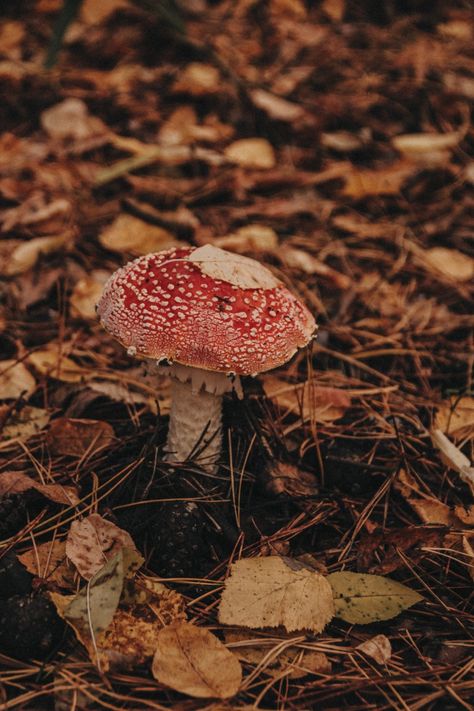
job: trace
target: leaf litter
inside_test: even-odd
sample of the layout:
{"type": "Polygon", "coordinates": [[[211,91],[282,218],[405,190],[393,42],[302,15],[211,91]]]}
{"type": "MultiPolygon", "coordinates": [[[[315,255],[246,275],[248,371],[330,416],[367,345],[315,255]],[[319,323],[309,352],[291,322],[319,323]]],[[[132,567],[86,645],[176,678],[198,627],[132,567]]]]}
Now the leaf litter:
{"type": "MultiPolygon", "coordinates": [[[[71,636],[47,665],[39,693],[35,668],[21,664],[22,687],[2,665],[0,680],[9,705],[40,707],[43,696],[60,707],[62,686],[74,690],[67,702],[131,708],[185,704],[191,709],[225,704],[225,708],[347,706],[466,706],[471,698],[469,609],[474,563],[472,479],[472,233],[469,104],[472,100],[472,14],[465,4],[355,3],[351,0],[177,3],[177,17],[161,15],[161,4],[84,1],[49,74],[40,69],[61,3],[43,1],[7,10],[1,33],[0,271],[3,278],[0,311],[0,483],[0,555],[10,547],[34,576],[35,595],[61,595],[60,609],[71,605],[92,665],[71,636]],[[229,249],[239,258],[257,257],[273,280],[293,288],[318,317],[319,335],[309,352],[300,353],[282,370],[246,384],[248,399],[241,404],[227,403],[226,421],[230,432],[219,478],[209,483],[188,466],[173,476],[163,456],[170,384],[150,368],[145,372],[97,327],[94,307],[106,277],[134,255],[184,242],[205,250],[229,249]],[[92,568],[130,536],[147,564],[130,578],[114,557],[85,586],[65,554],[66,539],[92,515],[123,532],[92,548],[92,568]],[[310,613],[289,594],[301,583],[287,584],[282,614],[273,572],[265,575],[265,565],[291,578],[320,576],[310,613]],[[255,588],[268,591],[276,609],[245,610],[239,600],[255,588]],[[335,617],[314,613],[330,580],[338,582],[335,617]],[[229,602],[240,564],[262,571],[229,602]],[[175,624],[192,639],[193,654],[180,654],[175,624]],[[370,609],[354,588],[354,576],[372,591],[370,609]],[[182,674],[175,686],[169,668],[170,654],[177,654],[182,674]],[[152,658],[160,643],[159,679],[152,679],[152,658]],[[200,523],[182,528],[191,504],[200,523]],[[202,655],[207,678],[192,676],[202,655]],[[223,600],[224,615],[248,622],[219,622],[223,600]],[[243,674],[229,659],[239,650],[243,674]],[[226,682],[221,668],[235,669],[226,682]]],[[[208,259],[208,267],[240,280],[237,266],[208,259]]]]}

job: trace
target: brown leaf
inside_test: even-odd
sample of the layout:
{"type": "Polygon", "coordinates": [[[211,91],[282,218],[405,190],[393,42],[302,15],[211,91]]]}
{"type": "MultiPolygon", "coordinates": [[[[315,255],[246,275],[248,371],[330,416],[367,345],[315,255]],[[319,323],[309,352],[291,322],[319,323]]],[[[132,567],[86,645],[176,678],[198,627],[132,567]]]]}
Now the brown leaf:
{"type": "Polygon", "coordinates": [[[298,269],[307,274],[317,274],[326,278],[333,283],[336,287],[344,290],[349,288],[352,284],[352,280],[319,260],[309,253],[303,250],[285,245],[278,250],[277,255],[287,266],[298,269]]]}
{"type": "Polygon", "coordinates": [[[238,140],[230,144],[224,151],[226,158],[230,161],[245,168],[269,169],[275,166],[276,160],[274,150],[270,143],[265,138],[250,138],[238,140]]]}
{"type": "Polygon", "coordinates": [[[79,141],[100,135],[104,135],[109,131],[104,123],[99,119],[90,115],[86,104],[81,100],[77,98],[68,98],[63,101],[42,112],[41,117],[41,125],[51,138],[61,141],[68,140],[79,141]]]}
{"type": "Polygon", "coordinates": [[[304,421],[311,420],[318,422],[331,422],[340,418],[351,404],[351,397],[347,392],[341,389],[315,385],[314,381],[292,385],[273,375],[263,377],[263,383],[266,395],[275,403],[282,412],[283,416],[288,413],[302,417],[304,421]]]}
{"type": "MultiPolygon", "coordinates": [[[[362,535],[357,549],[357,571],[384,575],[399,569],[406,564],[401,553],[408,555],[415,564],[422,559],[425,554],[422,548],[440,546],[446,529],[441,527],[431,528],[410,526],[392,531],[371,531],[362,535]]],[[[445,520],[436,522],[445,525],[445,520]]],[[[413,498],[409,502],[413,507],[413,498]]]]}
{"type": "Polygon", "coordinates": [[[240,687],[242,674],[241,666],[237,659],[222,643],[219,639],[206,629],[195,626],[186,622],[181,622],[163,628],[158,635],[158,644],[153,661],[152,672],[156,680],[176,690],[197,698],[229,698],[235,695],[240,687]]]}
{"type": "Polygon", "coordinates": [[[56,503],[72,506],[78,504],[79,500],[75,487],[56,484],[43,484],[34,480],[25,473],[14,471],[0,473],[0,497],[13,493],[20,493],[32,489],[34,489],[47,498],[56,503]]]}
{"type": "Polygon", "coordinates": [[[213,65],[196,62],[187,65],[172,85],[172,91],[176,93],[186,93],[192,96],[203,96],[216,93],[221,89],[221,81],[219,72],[213,65]]]}
{"type": "Polygon", "coordinates": [[[244,253],[248,251],[261,252],[270,252],[278,249],[278,236],[272,228],[258,224],[249,224],[235,230],[234,232],[224,236],[213,239],[213,245],[222,249],[233,251],[239,253],[244,253]]]}
{"type": "Polygon", "coordinates": [[[41,374],[66,382],[80,382],[83,378],[85,374],[85,370],[74,361],[66,356],[58,345],[52,343],[46,348],[35,351],[28,356],[28,362],[41,374]]]}
{"type": "Polygon", "coordinates": [[[4,276],[13,276],[21,274],[32,268],[42,254],[48,254],[59,250],[67,244],[69,236],[68,234],[47,237],[37,237],[25,242],[20,243],[13,251],[10,256],[3,269],[4,276]]]}
{"type": "Polygon", "coordinates": [[[56,539],[56,540],[39,544],[23,553],[18,555],[18,558],[28,571],[34,575],[47,581],[49,585],[53,584],[61,588],[75,590],[74,575],[74,568],[68,561],[66,555],[66,546],[65,541],[56,539]]]}
{"type": "Polygon", "coordinates": [[[418,254],[417,261],[419,261],[423,258],[425,268],[433,270],[454,281],[463,282],[471,281],[474,276],[474,259],[468,255],[456,250],[443,247],[435,247],[418,254]]]}
{"type": "Polygon", "coordinates": [[[343,191],[344,196],[357,199],[372,195],[395,195],[399,194],[401,187],[409,176],[413,175],[416,169],[412,163],[407,161],[400,161],[387,167],[371,170],[354,170],[345,176],[345,185],[343,191]]]}
{"type": "Polygon", "coordinates": [[[46,409],[33,407],[27,405],[18,412],[10,415],[7,424],[2,427],[0,423],[2,439],[26,440],[39,432],[48,424],[50,418],[50,414],[46,409]]]}
{"type": "Polygon", "coordinates": [[[415,161],[430,165],[443,165],[448,163],[450,158],[450,151],[458,145],[462,138],[462,133],[457,131],[453,131],[444,134],[430,133],[406,134],[397,136],[392,139],[392,143],[397,150],[405,157],[415,161]]]}
{"type": "Polygon", "coordinates": [[[70,298],[71,316],[81,318],[88,320],[96,320],[96,312],[95,308],[102,294],[105,282],[110,274],[106,272],[96,270],[89,276],[84,277],[77,281],[73,288],[70,298]]]}
{"type": "Polygon", "coordinates": [[[0,399],[16,399],[22,396],[27,397],[34,392],[36,385],[35,379],[27,369],[24,364],[15,360],[4,360],[0,362],[0,399]]]}
{"type": "Polygon", "coordinates": [[[474,397],[465,396],[460,398],[451,398],[443,402],[439,408],[435,418],[435,426],[444,433],[455,439],[465,439],[474,435],[474,397]]]}
{"type": "Polygon", "coordinates": [[[121,253],[126,252],[137,256],[178,246],[178,242],[169,231],[161,227],[147,223],[127,213],[123,213],[116,218],[113,223],[104,229],[99,236],[99,240],[102,246],[113,251],[121,253]]]}
{"type": "Polygon", "coordinates": [[[249,94],[255,106],[263,111],[269,116],[274,119],[291,123],[298,122],[311,123],[315,123],[315,117],[312,117],[302,106],[282,98],[265,90],[257,88],[250,90],[249,94]]]}
{"type": "Polygon", "coordinates": [[[110,446],[114,441],[115,437],[113,427],[107,422],[89,419],[78,419],[61,417],[52,421],[46,440],[52,454],[56,456],[74,456],[81,457],[85,455],[90,455],[110,446]]]}
{"type": "Polygon", "coordinates": [[[128,532],[121,529],[113,523],[104,519],[98,513],[94,513],[85,518],[72,522],[66,541],[66,555],[76,567],[81,576],[89,580],[102,568],[106,561],[113,557],[121,548],[125,547],[136,550],[133,540],[128,532]]]}
{"type": "Polygon", "coordinates": [[[471,491],[474,495],[474,468],[466,455],[455,445],[438,429],[433,429],[430,434],[433,444],[439,451],[442,459],[448,466],[459,474],[462,480],[466,482],[471,489],[471,491]]]}
{"type": "Polygon", "coordinates": [[[390,659],[392,652],[390,640],[383,634],[379,634],[365,641],[357,646],[356,649],[375,660],[377,664],[382,665],[387,663],[390,659]]]}

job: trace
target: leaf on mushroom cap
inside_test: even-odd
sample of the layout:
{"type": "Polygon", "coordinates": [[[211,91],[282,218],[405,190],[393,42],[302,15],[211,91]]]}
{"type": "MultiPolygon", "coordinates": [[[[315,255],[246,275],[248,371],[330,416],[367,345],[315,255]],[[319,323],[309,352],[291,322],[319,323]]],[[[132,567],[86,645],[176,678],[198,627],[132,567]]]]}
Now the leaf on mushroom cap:
{"type": "Polygon", "coordinates": [[[270,271],[254,260],[210,246],[200,248],[177,248],[138,258],[113,274],[107,283],[98,306],[98,312],[103,326],[135,355],[155,359],[167,359],[185,365],[212,371],[252,374],[272,369],[288,361],[297,349],[306,345],[316,329],[314,318],[303,304],[275,278],[270,271]]]}

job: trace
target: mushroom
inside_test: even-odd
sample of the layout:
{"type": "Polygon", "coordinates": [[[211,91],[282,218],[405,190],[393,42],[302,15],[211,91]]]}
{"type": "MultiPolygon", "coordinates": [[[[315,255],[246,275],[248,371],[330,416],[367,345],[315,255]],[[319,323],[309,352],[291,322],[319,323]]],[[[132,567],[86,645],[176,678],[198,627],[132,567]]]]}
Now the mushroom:
{"type": "Polygon", "coordinates": [[[140,257],[116,271],[107,282],[97,308],[102,326],[127,348],[130,355],[153,360],[172,378],[172,399],[168,437],[165,450],[167,461],[176,463],[192,459],[212,473],[216,470],[221,448],[222,432],[221,416],[223,394],[233,389],[241,396],[240,375],[255,375],[282,365],[313,338],[316,328],[315,320],[308,310],[270,271],[255,260],[208,245],[198,248],[180,247],[140,257]]]}

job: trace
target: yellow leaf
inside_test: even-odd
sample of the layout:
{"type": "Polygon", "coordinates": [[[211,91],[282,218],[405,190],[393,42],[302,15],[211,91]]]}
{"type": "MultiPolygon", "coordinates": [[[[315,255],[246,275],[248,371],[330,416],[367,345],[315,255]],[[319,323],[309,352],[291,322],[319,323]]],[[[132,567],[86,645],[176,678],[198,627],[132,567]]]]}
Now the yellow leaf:
{"type": "Polygon", "coordinates": [[[288,631],[308,629],[319,633],[334,616],[334,606],[331,589],[323,576],[306,568],[298,561],[277,556],[261,558],[243,559],[234,564],[231,569],[231,575],[227,580],[219,608],[219,621],[225,624],[238,625],[253,628],[275,627],[282,626],[288,631]]]}
{"type": "Polygon", "coordinates": [[[152,666],[152,673],[156,680],[176,690],[194,697],[203,698],[213,697],[218,698],[229,698],[235,695],[240,687],[242,674],[241,665],[233,654],[226,648],[222,642],[209,631],[186,622],[181,622],[163,628],[158,634],[157,647],[152,666]]]}
{"type": "Polygon", "coordinates": [[[64,356],[59,349],[52,346],[48,348],[39,350],[34,352],[28,356],[28,360],[40,374],[49,376],[65,382],[77,382],[81,381],[85,374],[84,369],[68,357],[64,356]]]}
{"type": "Polygon", "coordinates": [[[125,213],[118,216],[109,226],[105,228],[99,236],[99,240],[102,246],[109,250],[121,253],[125,252],[138,256],[175,247],[178,243],[170,232],[164,228],[147,223],[131,215],[125,213]]]}

